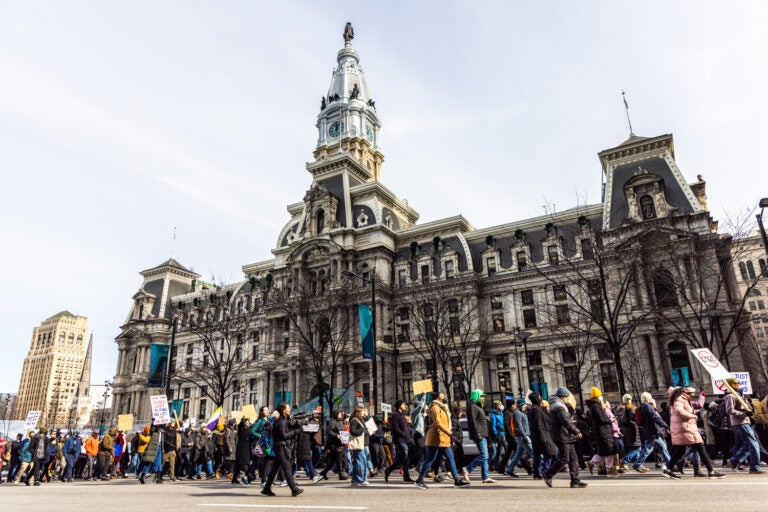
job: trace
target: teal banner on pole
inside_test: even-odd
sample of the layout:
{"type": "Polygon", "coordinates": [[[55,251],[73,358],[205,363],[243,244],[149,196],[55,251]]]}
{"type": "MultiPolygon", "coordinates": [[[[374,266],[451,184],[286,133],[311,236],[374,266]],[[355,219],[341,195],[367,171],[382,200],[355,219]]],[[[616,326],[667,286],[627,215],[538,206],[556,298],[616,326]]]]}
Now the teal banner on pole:
{"type": "Polygon", "coordinates": [[[150,363],[149,370],[148,387],[152,387],[159,388],[164,386],[165,382],[166,367],[168,362],[169,346],[164,344],[152,344],[150,354],[150,363]]]}
{"type": "Polygon", "coordinates": [[[375,354],[374,335],[372,327],[372,319],[371,308],[364,305],[359,305],[358,307],[360,323],[360,327],[362,346],[362,357],[366,359],[375,359],[375,354]]]}

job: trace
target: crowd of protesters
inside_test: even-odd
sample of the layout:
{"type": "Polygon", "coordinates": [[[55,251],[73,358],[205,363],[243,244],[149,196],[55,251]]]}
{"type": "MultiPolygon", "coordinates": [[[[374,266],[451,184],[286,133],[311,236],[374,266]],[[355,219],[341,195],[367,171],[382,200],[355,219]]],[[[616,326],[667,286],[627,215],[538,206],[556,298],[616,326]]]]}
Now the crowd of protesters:
{"type": "MultiPolygon", "coordinates": [[[[518,479],[526,474],[552,487],[555,476],[567,471],[572,489],[588,486],[579,477],[580,471],[614,478],[630,471],[649,473],[651,464],[664,478],[679,479],[683,474],[714,479],[726,476],[715,469],[714,459],[734,472],[763,473],[760,462],[768,460],[764,447],[768,439],[768,398],[751,400],[736,390],[707,403],[705,394],[688,387],[669,388],[668,400],[658,406],[650,393],[641,393],[639,406],[631,396],[625,394],[617,408],[605,400],[599,388],[593,387],[584,408],[578,408],[573,394],[563,386],[545,400],[535,391],[524,398],[494,401],[487,410],[483,390],[472,391],[465,412],[450,408],[443,392],[417,396],[410,407],[400,399],[391,414],[369,418],[367,409],[357,406],[350,415],[334,410],[324,425],[320,413],[292,415],[289,404],[281,402],[273,412],[263,406],[254,420],[245,418],[207,426],[179,429],[176,423],[143,427],[143,431],[127,434],[112,427],[102,436],[99,431],[62,433],[44,428],[10,439],[0,439],[0,459],[6,482],[36,486],[56,480],[67,483],[77,480],[107,481],[132,477],[144,485],[149,477],[155,482],[227,478],[234,485],[260,484],[263,495],[274,496],[273,486],[289,487],[294,497],[304,491],[297,483],[297,475],[315,484],[332,477],[348,481],[352,487],[368,487],[370,479],[382,475],[385,483],[396,477],[423,490],[450,477],[455,487],[468,487],[477,468],[481,484],[495,484],[500,477],[518,479]],[[466,421],[469,442],[476,446],[478,455],[468,462],[464,454],[462,421],[466,421]]],[[[738,391],[738,380],[728,381],[738,391]]]]}

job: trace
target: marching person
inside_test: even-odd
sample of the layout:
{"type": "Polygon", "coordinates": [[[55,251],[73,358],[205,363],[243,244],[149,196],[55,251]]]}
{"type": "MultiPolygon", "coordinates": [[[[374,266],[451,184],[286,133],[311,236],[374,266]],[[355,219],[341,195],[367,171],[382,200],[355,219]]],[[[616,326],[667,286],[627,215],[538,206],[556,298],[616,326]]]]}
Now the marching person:
{"type": "Polygon", "coordinates": [[[475,443],[478,449],[478,456],[462,469],[462,472],[465,480],[470,480],[470,475],[474,468],[479,465],[481,469],[481,473],[482,483],[489,484],[498,483],[489,476],[488,423],[483,407],[483,398],[485,395],[481,389],[476,389],[472,391],[467,407],[467,419],[470,437],[475,443]]]}
{"type": "Polygon", "coordinates": [[[408,457],[409,451],[413,445],[413,441],[411,431],[406,420],[405,413],[407,406],[403,400],[398,400],[395,404],[395,410],[391,415],[389,423],[393,441],[396,451],[395,457],[393,463],[385,469],[384,476],[385,482],[387,482],[391,473],[398,468],[402,468],[404,482],[413,483],[409,471],[408,457]]]}
{"type": "Polygon", "coordinates": [[[275,496],[271,489],[278,472],[282,469],[282,473],[290,488],[294,497],[299,495],[304,491],[296,483],[293,477],[291,465],[291,460],[292,456],[287,445],[290,439],[293,439],[301,429],[301,425],[290,421],[291,406],[286,402],[282,402],[277,406],[277,411],[280,415],[275,422],[273,428],[274,447],[276,459],[274,464],[270,471],[264,488],[262,489],[261,494],[267,496],[275,496]]]}
{"type": "Polygon", "coordinates": [[[574,444],[584,436],[575,425],[573,418],[574,411],[564,400],[572,395],[566,387],[560,387],[550,399],[550,420],[552,437],[558,450],[559,464],[554,465],[545,477],[545,481],[550,487],[552,478],[556,475],[560,468],[568,466],[570,475],[570,488],[583,488],[588,485],[579,479],[579,463],[574,444]]]}
{"type": "Polygon", "coordinates": [[[735,441],[734,446],[740,445],[740,447],[727,461],[729,467],[736,471],[741,458],[748,454],[749,458],[750,474],[760,474],[764,472],[760,467],[760,447],[756,436],[752,428],[750,418],[755,413],[752,409],[743,405],[744,399],[741,393],[739,381],[735,378],[725,379],[733,391],[725,397],[725,411],[729,418],[735,441]],[[737,400],[737,396],[742,399],[737,400]]]}
{"type": "Polygon", "coordinates": [[[469,487],[469,482],[460,478],[457,470],[451,445],[452,425],[445,394],[440,391],[431,403],[428,410],[429,426],[425,437],[426,456],[415,484],[417,488],[424,490],[428,488],[424,482],[424,478],[434,463],[444,455],[448,463],[448,467],[454,480],[454,487],[469,487]]]}
{"type": "Polygon", "coordinates": [[[513,412],[514,437],[516,445],[516,449],[514,454],[507,464],[504,470],[507,475],[514,478],[519,477],[514,471],[519,461],[527,468],[531,466],[527,463],[528,458],[533,458],[533,449],[530,434],[530,430],[528,417],[525,411],[527,404],[524,398],[519,398],[516,402],[516,407],[513,412]]]}
{"type": "Polygon", "coordinates": [[[618,472],[614,465],[616,450],[615,442],[611,428],[612,421],[606,413],[606,407],[601,390],[596,387],[591,387],[591,398],[589,401],[589,412],[593,427],[593,434],[595,443],[597,447],[597,452],[593,458],[592,463],[603,461],[608,476],[618,476],[618,472]]]}

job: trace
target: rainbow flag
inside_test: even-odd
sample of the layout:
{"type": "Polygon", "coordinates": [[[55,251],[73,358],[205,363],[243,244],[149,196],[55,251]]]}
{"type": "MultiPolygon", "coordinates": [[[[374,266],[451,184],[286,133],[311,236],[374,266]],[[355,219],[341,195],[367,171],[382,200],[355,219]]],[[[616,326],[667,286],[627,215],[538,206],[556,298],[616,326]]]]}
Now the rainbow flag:
{"type": "Polygon", "coordinates": [[[209,419],[207,423],[207,427],[210,431],[211,430],[215,429],[222,414],[222,407],[220,406],[214,411],[213,415],[209,419]]]}

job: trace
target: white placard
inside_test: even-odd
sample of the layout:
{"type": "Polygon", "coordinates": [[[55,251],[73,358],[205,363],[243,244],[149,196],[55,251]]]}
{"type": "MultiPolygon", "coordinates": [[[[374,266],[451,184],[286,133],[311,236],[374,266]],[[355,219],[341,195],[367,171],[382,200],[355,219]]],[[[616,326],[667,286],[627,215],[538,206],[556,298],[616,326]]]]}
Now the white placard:
{"type": "Polygon", "coordinates": [[[349,444],[349,432],[347,431],[342,431],[339,433],[341,437],[341,442],[344,446],[345,445],[349,444]]]}
{"type": "Polygon", "coordinates": [[[36,410],[34,411],[29,411],[26,420],[25,425],[26,429],[32,430],[36,428],[41,414],[41,410],[36,410]]]}
{"type": "Polygon", "coordinates": [[[365,425],[368,431],[369,435],[373,435],[377,432],[378,428],[375,422],[372,418],[369,418],[365,423],[365,425]]]}
{"type": "Polygon", "coordinates": [[[391,404],[381,403],[381,408],[382,412],[389,413],[391,413],[392,409],[391,404]]]}
{"type": "Polygon", "coordinates": [[[311,423],[302,426],[302,431],[307,432],[318,432],[319,430],[320,425],[317,423],[311,423]]]}
{"type": "Polygon", "coordinates": [[[166,395],[157,395],[155,396],[150,396],[151,405],[154,422],[157,425],[167,424],[171,422],[170,409],[166,395]]]}
{"type": "MultiPolygon", "coordinates": [[[[749,395],[753,394],[751,383],[750,374],[747,372],[733,372],[731,375],[739,380],[739,389],[745,394],[749,395]]],[[[713,392],[716,394],[723,394],[727,393],[726,387],[723,380],[717,379],[719,380],[712,379],[713,392]]]]}
{"type": "Polygon", "coordinates": [[[706,371],[710,374],[713,379],[723,380],[731,377],[731,374],[712,353],[709,349],[703,348],[691,349],[691,351],[696,358],[702,365],[706,371]]]}

